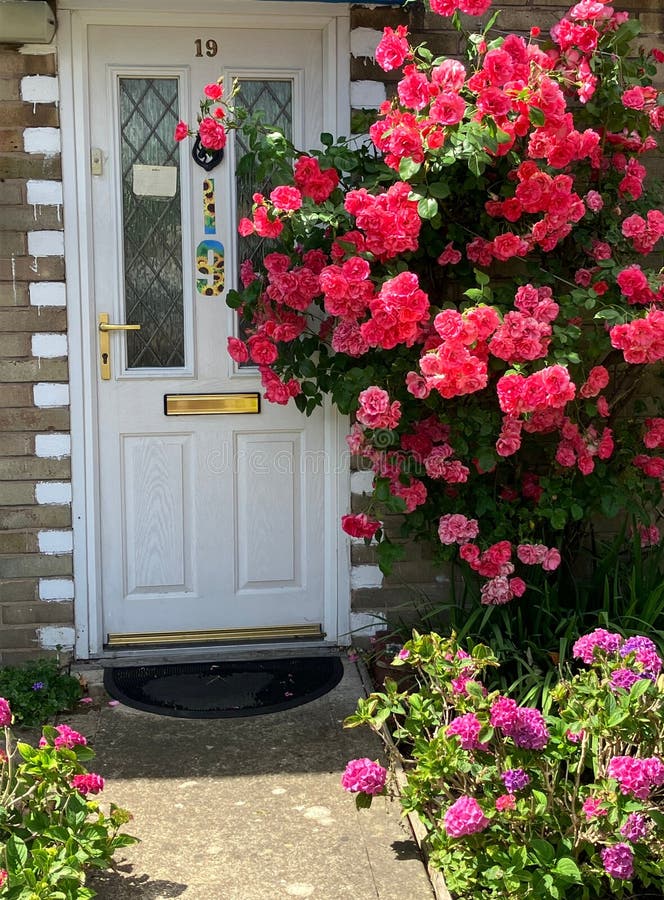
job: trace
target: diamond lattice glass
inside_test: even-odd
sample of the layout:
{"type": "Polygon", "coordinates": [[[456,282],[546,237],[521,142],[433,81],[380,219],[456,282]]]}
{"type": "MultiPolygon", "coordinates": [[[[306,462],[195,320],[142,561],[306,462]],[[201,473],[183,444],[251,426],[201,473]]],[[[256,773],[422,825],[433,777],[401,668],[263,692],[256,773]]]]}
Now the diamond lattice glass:
{"type": "Polygon", "coordinates": [[[175,196],[171,198],[137,196],[134,192],[134,165],[179,167],[179,146],[172,137],[178,118],[178,78],[163,78],[120,77],[119,89],[124,247],[125,322],[142,325],[140,332],[127,332],[127,365],[130,369],[151,367],[166,368],[185,366],[183,294],[181,206],[178,176],[175,196]]]}

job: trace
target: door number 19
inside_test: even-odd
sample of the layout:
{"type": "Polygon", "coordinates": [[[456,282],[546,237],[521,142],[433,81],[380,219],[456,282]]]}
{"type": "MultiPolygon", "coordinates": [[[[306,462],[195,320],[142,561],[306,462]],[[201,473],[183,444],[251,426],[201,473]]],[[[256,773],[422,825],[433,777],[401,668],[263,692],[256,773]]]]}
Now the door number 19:
{"type": "Polygon", "coordinates": [[[206,56],[211,58],[216,56],[218,52],[218,43],[213,39],[207,39],[203,45],[203,39],[196,39],[195,42],[196,54],[195,52],[196,57],[206,56]]]}

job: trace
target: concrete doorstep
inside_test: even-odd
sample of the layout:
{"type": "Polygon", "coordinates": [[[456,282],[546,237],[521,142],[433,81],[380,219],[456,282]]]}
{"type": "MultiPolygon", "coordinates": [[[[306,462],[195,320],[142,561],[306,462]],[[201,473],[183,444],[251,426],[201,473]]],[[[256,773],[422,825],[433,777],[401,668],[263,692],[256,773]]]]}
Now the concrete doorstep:
{"type": "Polygon", "coordinates": [[[178,719],[141,712],[119,705],[112,707],[103,699],[66,721],[86,735],[97,756],[90,766],[107,780],[101,799],[128,808],[135,818],[125,829],[141,839],[141,843],[118,852],[116,870],[90,874],[89,883],[103,900],[163,900],[182,897],[186,900],[285,900],[298,897],[330,900],[433,900],[433,890],[407,820],[402,819],[398,801],[378,797],[370,810],[356,811],[353,798],[341,789],[340,777],[350,758],[383,756],[379,738],[367,729],[343,730],[341,721],[352,712],[364,689],[356,665],[346,660],[344,679],[332,692],[312,702],[285,712],[237,719],[178,719]]]}

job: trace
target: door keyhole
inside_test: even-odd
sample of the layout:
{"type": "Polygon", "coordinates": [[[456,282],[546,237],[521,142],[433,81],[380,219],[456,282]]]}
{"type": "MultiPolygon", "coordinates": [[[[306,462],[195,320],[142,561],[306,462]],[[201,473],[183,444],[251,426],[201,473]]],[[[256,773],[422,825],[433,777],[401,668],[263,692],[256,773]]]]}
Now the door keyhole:
{"type": "Polygon", "coordinates": [[[105,366],[108,363],[109,355],[106,351],[101,354],[102,362],[105,366]]]}

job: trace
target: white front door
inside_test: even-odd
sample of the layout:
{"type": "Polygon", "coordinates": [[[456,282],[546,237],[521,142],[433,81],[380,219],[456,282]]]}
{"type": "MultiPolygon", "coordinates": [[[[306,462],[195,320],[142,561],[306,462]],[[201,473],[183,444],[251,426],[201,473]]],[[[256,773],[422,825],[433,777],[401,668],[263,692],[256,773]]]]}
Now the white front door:
{"type": "Polygon", "coordinates": [[[336,559],[326,559],[326,478],[330,476],[323,413],[305,419],[296,409],[261,402],[259,413],[208,413],[208,408],[237,402],[237,395],[261,392],[256,370],[235,367],[226,354],[226,337],[237,329],[236,317],[224,304],[224,289],[238,284],[237,217],[245,213],[253,185],[237,183],[233,169],[244,148],[232,140],[221,163],[208,174],[192,161],[189,141],[176,146],[172,132],[179,117],[194,123],[203,86],[223,76],[227,93],[234,79],[241,81],[239,103],[265,112],[265,118],[289,131],[298,146],[314,146],[322,129],[324,32],[318,28],[276,31],[237,25],[227,28],[90,26],[88,46],[93,297],[95,327],[103,313],[110,323],[140,324],[140,331],[108,332],[109,358],[101,359],[101,335],[96,333],[97,474],[102,643],[110,647],[316,635],[324,629],[326,579],[336,559]]]}

